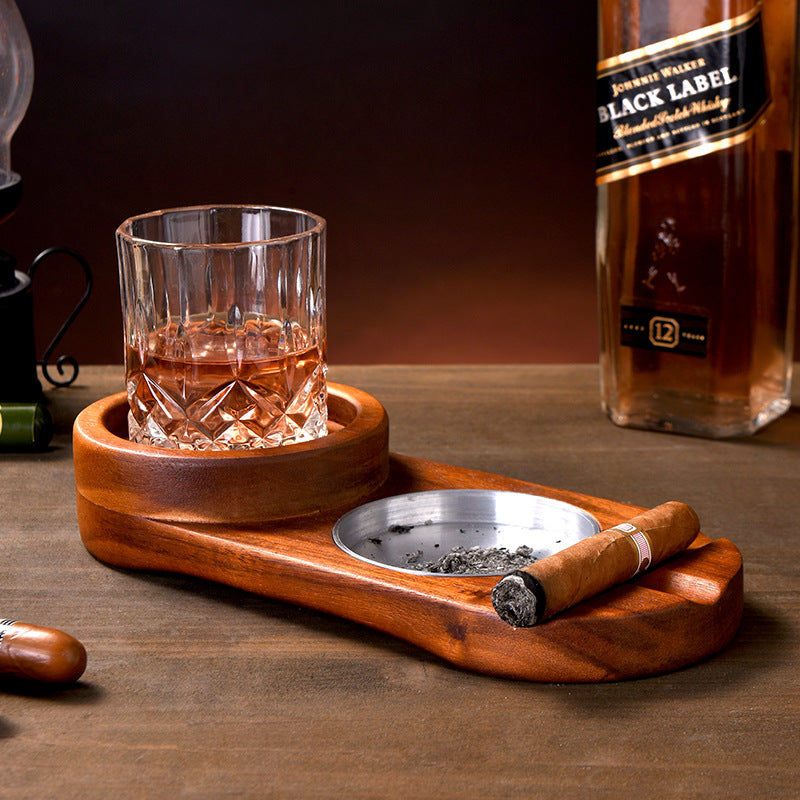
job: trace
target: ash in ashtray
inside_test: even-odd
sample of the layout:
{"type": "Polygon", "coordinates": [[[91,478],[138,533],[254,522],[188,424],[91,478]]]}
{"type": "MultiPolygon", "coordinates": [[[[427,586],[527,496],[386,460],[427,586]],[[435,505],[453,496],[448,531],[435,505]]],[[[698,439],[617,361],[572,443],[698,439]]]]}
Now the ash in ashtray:
{"type": "Polygon", "coordinates": [[[442,574],[484,573],[491,574],[511,571],[528,565],[537,560],[529,546],[521,545],[513,552],[504,547],[494,547],[486,548],[478,546],[468,547],[456,546],[435,561],[419,561],[422,555],[421,550],[406,555],[406,565],[416,570],[442,574]]]}

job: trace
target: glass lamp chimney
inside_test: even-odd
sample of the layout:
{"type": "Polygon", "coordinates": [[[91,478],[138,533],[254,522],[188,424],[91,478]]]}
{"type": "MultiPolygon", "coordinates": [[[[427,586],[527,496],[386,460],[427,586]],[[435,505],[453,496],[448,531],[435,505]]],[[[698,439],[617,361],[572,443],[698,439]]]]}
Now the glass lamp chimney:
{"type": "Polygon", "coordinates": [[[10,161],[10,142],[27,109],[32,91],[34,70],[31,43],[21,15],[13,0],[0,0],[0,188],[19,182],[20,176],[11,170],[10,161]]]}

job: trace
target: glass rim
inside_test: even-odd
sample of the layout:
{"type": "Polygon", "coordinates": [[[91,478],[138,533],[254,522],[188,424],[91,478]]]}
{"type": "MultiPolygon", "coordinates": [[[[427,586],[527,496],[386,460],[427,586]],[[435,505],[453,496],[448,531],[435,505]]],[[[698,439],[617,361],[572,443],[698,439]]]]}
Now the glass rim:
{"type": "Polygon", "coordinates": [[[217,249],[227,249],[260,245],[271,245],[283,243],[322,233],[326,227],[326,221],[323,217],[303,209],[259,204],[211,204],[173,207],[134,215],[123,221],[116,230],[116,236],[134,245],[150,245],[175,248],[217,249]],[[314,226],[302,232],[266,239],[256,239],[244,241],[214,242],[170,242],[135,235],[129,231],[135,222],[182,212],[223,210],[224,209],[234,209],[258,211],[277,211],[306,217],[314,221],[314,226]]]}

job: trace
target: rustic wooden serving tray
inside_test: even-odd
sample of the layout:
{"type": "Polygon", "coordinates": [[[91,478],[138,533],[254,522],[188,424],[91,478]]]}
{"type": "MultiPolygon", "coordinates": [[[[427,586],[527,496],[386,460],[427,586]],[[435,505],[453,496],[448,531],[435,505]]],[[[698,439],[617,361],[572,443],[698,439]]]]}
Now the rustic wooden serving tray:
{"type": "Polygon", "coordinates": [[[737,548],[727,539],[712,540],[701,533],[685,553],[635,580],[612,589],[533,628],[513,629],[496,615],[489,597],[497,577],[411,575],[357,559],[335,546],[332,536],[333,523],[347,510],[379,497],[436,489],[487,489],[524,492],[561,500],[586,509],[604,529],[636,515],[641,508],[481,472],[389,453],[387,416],[377,400],[354,388],[332,384],[329,393],[330,434],[325,439],[275,450],[243,453],[180,453],[130,443],[125,432],[127,406],[124,393],[101,400],[84,410],[75,422],[74,451],[79,528],[84,545],[97,559],[116,567],[165,571],[192,575],[344,617],[407,640],[459,667],[500,677],[550,682],[610,681],[656,674],[690,665],[722,649],[739,627],[743,608],[742,558],[737,548]]]}

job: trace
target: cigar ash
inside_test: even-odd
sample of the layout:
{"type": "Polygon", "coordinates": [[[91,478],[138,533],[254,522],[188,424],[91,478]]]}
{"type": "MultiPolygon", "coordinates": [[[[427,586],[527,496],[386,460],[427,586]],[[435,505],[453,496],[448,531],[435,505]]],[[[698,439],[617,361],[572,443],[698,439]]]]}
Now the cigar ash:
{"type": "MultiPolygon", "coordinates": [[[[536,561],[538,557],[534,554],[532,548],[526,545],[521,545],[512,552],[507,547],[481,547],[477,545],[466,547],[457,544],[435,561],[420,561],[421,554],[419,550],[412,554],[407,554],[406,561],[410,567],[423,571],[442,574],[494,574],[524,567],[536,561]]],[[[439,547],[438,543],[433,546],[439,547]]]]}
{"type": "MultiPolygon", "coordinates": [[[[535,549],[529,542],[536,540],[535,533],[526,528],[490,524],[436,522],[430,518],[418,523],[393,523],[383,530],[373,532],[366,539],[369,551],[364,553],[372,560],[380,562],[390,561],[402,569],[426,574],[447,575],[501,575],[533,563],[548,553],[540,548],[535,549]]],[[[552,543],[558,548],[560,539],[552,543]]]]}

